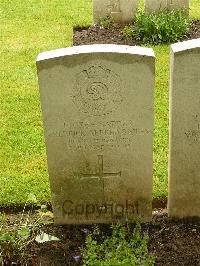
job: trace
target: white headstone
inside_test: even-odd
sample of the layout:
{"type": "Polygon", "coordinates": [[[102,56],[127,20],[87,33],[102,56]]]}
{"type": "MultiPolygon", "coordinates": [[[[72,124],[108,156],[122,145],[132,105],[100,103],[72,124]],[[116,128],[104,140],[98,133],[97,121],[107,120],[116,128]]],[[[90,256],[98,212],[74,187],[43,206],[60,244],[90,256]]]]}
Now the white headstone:
{"type": "Polygon", "coordinates": [[[38,56],[37,63],[44,123],[49,172],[55,221],[58,224],[112,222],[118,220],[124,221],[128,219],[133,220],[139,216],[144,220],[149,220],[151,216],[152,186],[153,121],[154,71],[155,60],[153,50],[148,48],[110,45],[91,45],[62,49],[43,53],[38,56]]]}
{"type": "Polygon", "coordinates": [[[189,0],[145,0],[145,9],[147,12],[151,12],[158,11],[165,9],[172,10],[180,9],[184,10],[187,15],[189,12],[189,0]]]}
{"type": "Polygon", "coordinates": [[[138,0],[93,0],[93,13],[94,21],[95,23],[99,21],[99,19],[103,17],[108,16],[112,17],[115,21],[124,23],[131,22],[133,19],[135,13],[136,13],[138,6],[138,0]]]}
{"type": "Polygon", "coordinates": [[[183,217],[200,216],[200,39],[193,40],[175,44],[171,46],[171,79],[170,112],[170,145],[169,168],[169,201],[168,206],[169,212],[169,216],[181,218],[183,217]]]}

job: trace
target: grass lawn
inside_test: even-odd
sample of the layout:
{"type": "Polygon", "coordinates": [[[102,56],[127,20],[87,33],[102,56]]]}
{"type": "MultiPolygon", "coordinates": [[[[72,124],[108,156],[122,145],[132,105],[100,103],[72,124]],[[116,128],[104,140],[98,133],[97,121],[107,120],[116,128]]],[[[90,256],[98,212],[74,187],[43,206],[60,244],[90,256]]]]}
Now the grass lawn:
{"type": "MultiPolygon", "coordinates": [[[[1,63],[0,68],[0,100],[1,104],[0,113],[0,185],[1,189],[0,196],[0,204],[25,203],[30,193],[35,194],[37,198],[40,202],[50,201],[50,190],[48,180],[47,166],[43,134],[38,86],[36,73],[35,60],[39,52],[68,46],[72,45],[72,26],[77,25],[81,26],[91,24],[92,22],[92,0],[53,0],[49,1],[37,0],[17,0],[13,1],[7,0],[0,0],[1,63]]],[[[154,156],[154,197],[163,196],[167,196],[167,161],[168,139],[168,98],[169,76],[169,46],[154,47],[157,58],[157,65],[155,111],[155,133],[154,156]]],[[[200,7],[199,0],[191,0],[191,9],[190,16],[193,18],[200,18],[200,7]]]]}

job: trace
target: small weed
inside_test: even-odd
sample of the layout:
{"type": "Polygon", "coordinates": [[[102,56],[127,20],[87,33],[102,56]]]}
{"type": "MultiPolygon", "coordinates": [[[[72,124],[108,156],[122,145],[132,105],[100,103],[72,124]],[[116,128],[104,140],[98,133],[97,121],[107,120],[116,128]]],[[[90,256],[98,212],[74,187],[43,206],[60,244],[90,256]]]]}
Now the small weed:
{"type": "MultiPolygon", "coordinates": [[[[41,231],[41,224],[50,224],[50,221],[45,217],[52,218],[52,213],[48,211],[45,212],[44,205],[38,213],[37,217],[30,219],[31,215],[25,213],[26,203],[23,210],[20,216],[20,218],[13,223],[9,221],[8,217],[4,213],[0,214],[0,265],[30,265],[28,263],[31,259],[31,255],[30,250],[31,244],[35,241],[39,243],[43,243],[49,241],[54,241],[59,239],[53,236],[47,234],[41,231]]],[[[34,194],[30,194],[28,200],[37,203],[37,200],[34,194]]]]}
{"type": "Polygon", "coordinates": [[[134,26],[132,25],[126,25],[122,31],[123,35],[126,39],[132,39],[134,36],[134,26]]]}
{"type": "Polygon", "coordinates": [[[142,11],[138,12],[135,17],[135,21],[134,25],[130,25],[125,27],[122,32],[125,38],[135,38],[145,43],[154,44],[171,43],[179,41],[187,34],[189,27],[189,21],[188,17],[186,17],[182,11],[178,10],[169,11],[163,10],[158,13],[154,13],[148,14],[142,11]]]}
{"type": "Polygon", "coordinates": [[[147,265],[149,266],[154,265],[155,261],[153,256],[149,255],[147,247],[148,240],[147,236],[142,236],[141,232],[141,228],[139,224],[131,231],[128,227],[118,224],[111,227],[112,231],[112,235],[107,237],[103,236],[98,228],[88,235],[86,239],[86,248],[82,250],[82,254],[83,258],[84,266],[110,266],[125,265],[123,266],[132,265],[147,265]]]}
{"type": "Polygon", "coordinates": [[[113,19],[111,17],[107,16],[103,17],[102,16],[99,20],[99,24],[102,28],[107,29],[111,28],[113,24],[113,19]]]}
{"type": "Polygon", "coordinates": [[[3,265],[11,265],[15,264],[26,265],[26,264],[29,260],[31,255],[29,249],[30,245],[35,239],[37,228],[36,224],[32,224],[27,221],[24,223],[15,224],[12,228],[7,221],[5,214],[1,214],[0,227],[0,263],[3,265]]]}

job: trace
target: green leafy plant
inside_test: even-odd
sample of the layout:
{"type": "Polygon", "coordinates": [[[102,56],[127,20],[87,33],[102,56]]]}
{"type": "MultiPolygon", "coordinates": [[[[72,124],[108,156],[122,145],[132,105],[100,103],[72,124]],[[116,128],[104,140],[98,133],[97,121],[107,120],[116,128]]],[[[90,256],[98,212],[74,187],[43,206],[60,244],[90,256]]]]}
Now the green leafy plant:
{"type": "MultiPolygon", "coordinates": [[[[52,213],[46,210],[46,206],[42,204],[40,212],[38,210],[38,215],[33,219],[29,213],[25,213],[26,203],[22,212],[18,219],[14,223],[10,223],[8,217],[4,213],[0,214],[0,264],[3,265],[28,265],[29,260],[31,260],[31,255],[29,250],[31,245],[33,241],[40,243],[51,241],[60,240],[53,236],[47,234],[43,232],[41,232],[40,228],[42,224],[51,222],[44,218],[47,217],[52,218],[52,213]]],[[[35,204],[38,202],[34,194],[30,194],[28,198],[28,202],[35,204]]]]}
{"type": "Polygon", "coordinates": [[[171,43],[179,41],[187,34],[190,25],[188,17],[183,14],[185,13],[180,10],[176,10],[170,11],[164,10],[157,13],[148,14],[143,11],[138,12],[135,17],[134,24],[125,27],[122,32],[125,38],[134,38],[148,44],[152,44],[171,43]]]}
{"type": "Polygon", "coordinates": [[[21,263],[23,266],[23,263],[27,262],[30,256],[28,249],[30,245],[34,240],[35,238],[34,234],[35,230],[35,225],[33,224],[24,223],[15,224],[15,226],[11,227],[7,221],[5,214],[1,214],[0,225],[0,263],[3,265],[10,265],[13,263],[18,264],[16,263],[21,263]]]}
{"type": "Polygon", "coordinates": [[[107,29],[111,28],[113,24],[113,19],[109,16],[104,16],[106,17],[101,17],[99,20],[99,24],[102,28],[107,29]]]}
{"type": "Polygon", "coordinates": [[[112,235],[106,237],[101,234],[99,228],[97,228],[91,233],[87,235],[86,242],[86,247],[82,250],[83,262],[85,266],[114,266],[141,265],[147,265],[149,266],[154,265],[155,261],[154,257],[148,254],[147,244],[148,242],[148,237],[141,234],[141,228],[139,224],[131,231],[128,227],[118,224],[111,227],[112,231],[112,235]]]}
{"type": "Polygon", "coordinates": [[[132,39],[134,36],[134,29],[133,25],[126,25],[122,31],[123,35],[126,39],[132,39]]]}

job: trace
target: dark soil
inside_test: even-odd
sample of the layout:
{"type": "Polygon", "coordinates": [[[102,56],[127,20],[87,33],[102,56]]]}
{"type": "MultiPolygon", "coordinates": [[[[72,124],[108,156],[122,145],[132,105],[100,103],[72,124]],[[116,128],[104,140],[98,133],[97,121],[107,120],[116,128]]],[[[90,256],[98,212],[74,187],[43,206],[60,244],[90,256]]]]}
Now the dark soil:
{"type": "MultiPolygon", "coordinates": [[[[156,257],[156,265],[185,266],[185,265],[192,266],[200,266],[200,219],[180,220],[172,220],[167,217],[166,209],[162,210],[153,211],[153,218],[151,223],[142,224],[142,233],[149,235],[149,252],[156,257]]],[[[90,225],[78,225],[55,226],[52,224],[48,225],[44,225],[41,230],[46,233],[58,237],[61,241],[52,241],[40,244],[34,241],[29,245],[29,253],[31,257],[27,265],[33,266],[40,265],[45,266],[54,265],[58,266],[65,265],[83,265],[81,258],[80,248],[84,247],[86,238],[88,231],[91,231],[95,227],[90,225]]],[[[21,214],[7,215],[10,226],[15,226],[21,219],[21,214]]],[[[37,217],[36,213],[23,216],[26,221],[28,216],[29,223],[33,224],[37,217]]],[[[99,226],[104,235],[110,234],[110,226],[103,224],[99,226]]],[[[52,219],[46,217],[46,221],[52,219]]],[[[10,265],[9,263],[5,265],[10,265]]]]}
{"type": "MultiPolygon", "coordinates": [[[[98,25],[93,25],[87,28],[78,28],[74,29],[74,35],[73,44],[76,45],[97,44],[111,44],[132,45],[138,45],[142,44],[141,41],[134,39],[126,39],[123,37],[122,30],[125,27],[118,24],[114,24],[110,29],[106,29],[102,28],[98,25]]],[[[187,40],[191,39],[200,38],[200,20],[196,20],[192,22],[190,29],[187,35],[183,39],[183,40],[187,40]]]]}
{"type": "Polygon", "coordinates": [[[193,39],[200,38],[200,20],[194,20],[192,24],[188,35],[188,39],[193,39]]]}

